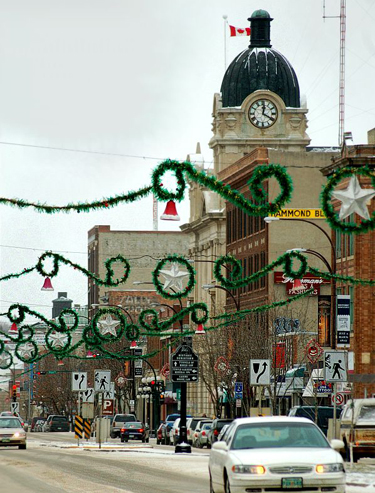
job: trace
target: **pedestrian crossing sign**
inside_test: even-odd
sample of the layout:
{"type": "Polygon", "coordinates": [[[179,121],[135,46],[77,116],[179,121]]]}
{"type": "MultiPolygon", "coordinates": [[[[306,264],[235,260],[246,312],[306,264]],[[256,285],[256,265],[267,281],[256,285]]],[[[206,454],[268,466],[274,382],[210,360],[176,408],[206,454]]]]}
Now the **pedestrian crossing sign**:
{"type": "Polygon", "coordinates": [[[324,380],[327,382],[347,382],[347,351],[338,351],[330,350],[324,352],[324,380]]]}

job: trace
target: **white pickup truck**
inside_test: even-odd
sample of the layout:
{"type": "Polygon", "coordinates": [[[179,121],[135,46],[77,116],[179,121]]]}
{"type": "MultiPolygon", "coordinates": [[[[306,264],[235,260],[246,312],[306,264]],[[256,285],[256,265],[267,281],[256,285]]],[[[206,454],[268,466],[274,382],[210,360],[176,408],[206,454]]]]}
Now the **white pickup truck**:
{"type": "Polygon", "coordinates": [[[375,458],[375,399],[371,398],[359,399],[349,400],[345,406],[341,415],[340,432],[340,437],[345,445],[345,453],[347,458],[349,458],[349,447],[351,442],[353,445],[353,459],[355,463],[359,458],[364,457],[375,458]]]}
{"type": "Polygon", "coordinates": [[[121,428],[123,427],[124,423],[130,422],[134,422],[138,421],[135,415],[133,414],[116,414],[112,422],[110,432],[110,436],[111,438],[115,438],[120,437],[121,428]]]}

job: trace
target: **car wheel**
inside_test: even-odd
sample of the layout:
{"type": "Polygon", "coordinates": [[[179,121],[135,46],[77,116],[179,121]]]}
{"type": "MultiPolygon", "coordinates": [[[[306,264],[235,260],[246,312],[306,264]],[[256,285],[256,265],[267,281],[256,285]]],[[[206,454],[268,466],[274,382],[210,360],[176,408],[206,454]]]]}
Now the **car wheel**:
{"type": "Polygon", "coordinates": [[[116,437],[116,434],[115,434],[111,432],[110,434],[110,438],[113,439],[117,438],[116,437]]]}
{"type": "Polygon", "coordinates": [[[209,483],[210,491],[209,489],[210,493],[215,493],[213,487],[212,478],[210,473],[210,479],[209,477],[210,481],[209,483]]]}
{"type": "Polygon", "coordinates": [[[146,441],[146,443],[149,443],[149,438],[147,438],[146,441]]]}
{"type": "Polygon", "coordinates": [[[26,448],[26,444],[22,444],[24,445],[19,445],[19,449],[25,450],[26,448]]]}
{"type": "Polygon", "coordinates": [[[211,449],[211,444],[207,443],[207,449],[211,449]]]}
{"type": "Polygon", "coordinates": [[[128,438],[124,438],[124,441],[127,442],[128,442],[128,438]]]}
{"type": "Polygon", "coordinates": [[[124,437],[121,437],[121,442],[124,442],[125,441],[124,437]]]}
{"type": "Polygon", "coordinates": [[[143,437],[142,442],[142,443],[146,443],[144,442],[146,441],[143,437]]]}
{"type": "Polygon", "coordinates": [[[161,444],[161,441],[158,439],[157,438],[156,444],[159,445],[161,444]]]}
{"type": "Polygon", "coordinates": [[[225,493],[231,493],[231,491],[228,477],[226,475],[225,477],[225,490],[224,488],[225,493]]]}

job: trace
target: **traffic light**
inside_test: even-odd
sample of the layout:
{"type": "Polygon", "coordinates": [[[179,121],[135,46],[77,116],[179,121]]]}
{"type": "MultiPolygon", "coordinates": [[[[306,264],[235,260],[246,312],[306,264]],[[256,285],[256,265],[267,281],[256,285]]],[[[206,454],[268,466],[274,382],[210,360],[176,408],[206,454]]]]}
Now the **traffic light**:
{"type": "Polygon", "coordinates": [[[12,395],[13,401],[16,401],[17,397],[17,385],[13,385],[12,388],[12,395]]]}
{"type": "Polygon", "coordinates": [[[165,396],[163,392],[161,393],[159,399],[160,397],[160,403],[164,403],[164,400],[165,396]]]}
{"type": "Polygon", "coordinates": [[[37,371],[36,374],[39,375],[45,375],[48,373],[45,371],[37,371]]]}

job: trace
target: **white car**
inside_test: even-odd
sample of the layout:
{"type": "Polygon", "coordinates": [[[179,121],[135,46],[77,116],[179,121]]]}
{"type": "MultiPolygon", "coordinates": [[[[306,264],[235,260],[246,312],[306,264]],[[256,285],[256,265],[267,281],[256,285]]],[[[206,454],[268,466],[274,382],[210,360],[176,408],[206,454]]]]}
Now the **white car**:
{"type": "Polygon", "coordinates": [[[252,492],[263,493],[268,491],[285,493],[289,490],[318,491],[333,491],[337,493],[345,493],[345,474],[343,460],[338,451],[344,444],[339,440],[332,440],[330,444],[319,428],[311,421],[305,418],[271,417],[261,417],[236,419],[230,426],[223,441],[214,442],[209,459],[210,493],[239,493],[252,492]]]}
{"type": "Polygon", "coordinates": [[[175,446],[177,443],[179,439],[180,427],[180,418],[177,418],[174,422],[172,427],[169,433],[169,437],[170,443],[171,444],[175,446]]]}

